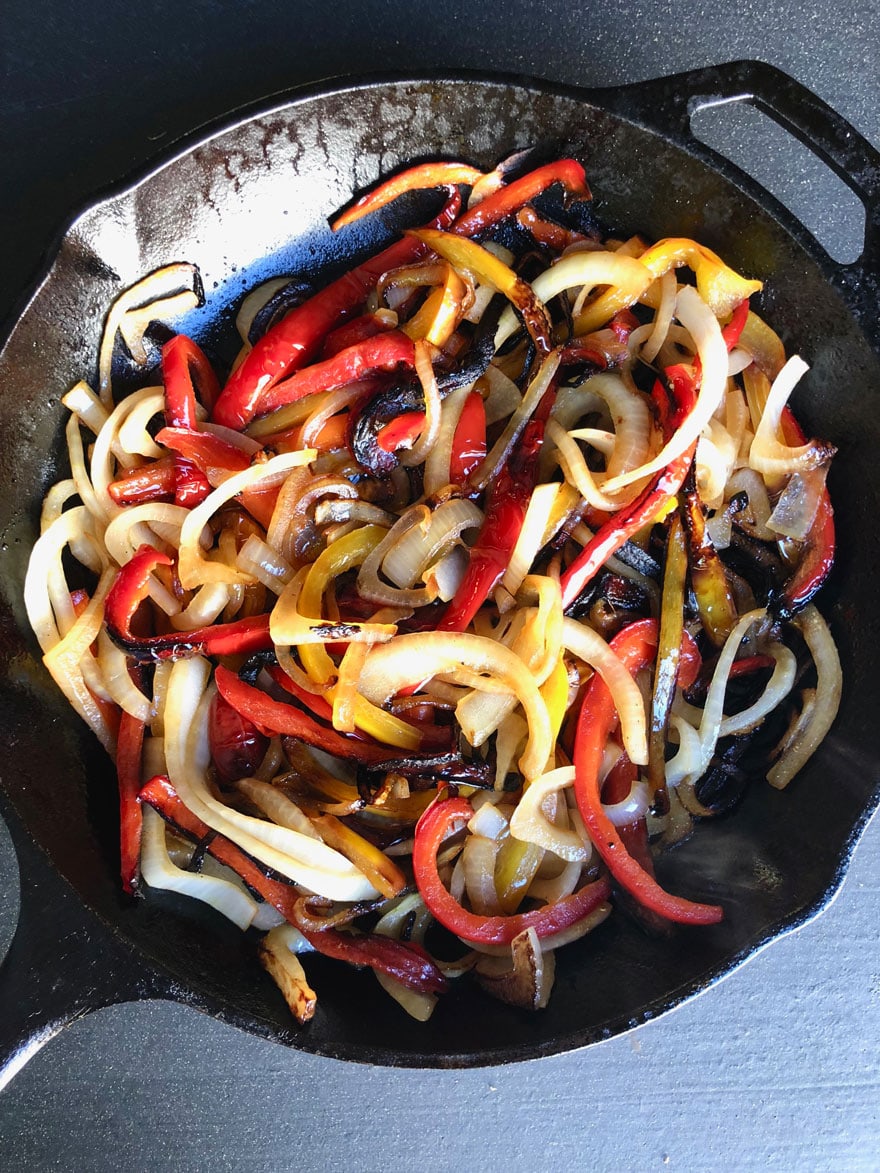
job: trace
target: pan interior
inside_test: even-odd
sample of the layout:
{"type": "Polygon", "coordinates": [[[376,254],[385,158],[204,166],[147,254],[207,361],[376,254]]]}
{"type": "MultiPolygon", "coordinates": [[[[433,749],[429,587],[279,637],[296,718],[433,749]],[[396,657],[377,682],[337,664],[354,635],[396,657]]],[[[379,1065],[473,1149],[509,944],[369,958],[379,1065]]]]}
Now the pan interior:
{"type": "Polygon", "coordinates": [[[823,902],[834,886],[854,832],[873,801],[878,753],[876,654],[880,645],[872,569],[877,563],[878,362],[850,312],[829,284],[827,272],[773,218],[720,173],[659,137],[577,96],[491,81],[459,80],[378,84],[301,99],[214,136],[120,195],[97,205],[73,224],[49,273],[0,356],[0,468],[2,472],[2,784],[34,837],[87,904],[138,954],[170,973],[182,998],[258,1032],[322,1053],[375,1062],[445,1065],[523,1058],[581,1045],[634,1025],[696,991],[823,902]],[[830,482],[839,517],[839,561],[823,606],[839,642],[847,680],[840,720],[816,758],[785,794],[755,786],[735,816],[704,827],[659,865],[674,890],[725,904],[724,924],[653,941],[620,915],[559,957],[557,984],[548,1010],[529,1017],[464,986],[444,1000],[428,1025],[413,1024],[366,974],[310,958],[309,975],[320,996],[317,1017],[304,1031],[293,1029],[280,995],[255,963],[251,943],[190,902],[160,898],[128,903],[118,889],[114,774],[112,766],[41,670],[20,595],[44,491],[60,475],[64,420],[58,399],[77,378],[93,379],[103,313],[116,293],[146,272],[176,259],[199,265],[208,303],[181,325],[216,356],[227,355],[235,307],[246,290],[273,274],[328,278],[390,237],[415,209],[394,207],[333,237],[325,217],[364,186],[408,159],[460,156],[486,169],[516,149],[532,146],[575,153],[586,165],[599,218],[607,229],[648,237],[693,236],[719,252],[736,268],[767,283],[760,307],[793,353],[801,352],[813,368],[795,403],[807,429],[831,439],[841,449],[830,482]]]}

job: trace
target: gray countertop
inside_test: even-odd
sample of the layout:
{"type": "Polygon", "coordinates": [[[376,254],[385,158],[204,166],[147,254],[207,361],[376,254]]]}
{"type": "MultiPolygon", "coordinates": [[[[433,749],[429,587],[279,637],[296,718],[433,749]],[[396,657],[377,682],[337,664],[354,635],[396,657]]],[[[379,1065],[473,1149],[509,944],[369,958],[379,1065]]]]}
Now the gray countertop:
{"type": "MultiPolygon", "coordinates": [[[[71,1026],[36,1055],[0,1097],[0,1134],[4,1167],[32,1169],[381,1169],[415,1165],[428,1169],[875,1169],[880,1168],[880,824],[875,820],[863,837],[840,895],[820,918],[771,946],[710,991],[663,1018],[592,1049],[526,1064],[459,1072],[385,1070],[314,1058],[257,1040],[179,1006],[151,1003],[110,1008],[71,1026]]],[[[0,151],[5,164],[0,203],[7,245],[0,281],[0,317],[7,314],[35,272],[54,235],[90,195],[144,164],[158,147],[241,103],[319,77],[369,70],[416,72],[439,66],[516,71],[584,85],[615,84],[747,56],[770,61],[811,87],[876,144],[880,144],[880,3],[810,1],[718,6],[712,13],[687,0],[612,0],[595,6],[550,0],[499,0],[494,5],[346,2],[332,6],[220,0],[71,6],[35,1],[6,8],[0,81],[0,151]]],[[[854,239],[832,192],[794,149],[773,150],[774,168],[751,119],[741,117],[724,128],[728,150],[760,172],[833,249],[846,254],[854,239]]],[[[16,919],[15,862],[6,836],[0,840],[0,948],[6,947],[16,919]]]]}

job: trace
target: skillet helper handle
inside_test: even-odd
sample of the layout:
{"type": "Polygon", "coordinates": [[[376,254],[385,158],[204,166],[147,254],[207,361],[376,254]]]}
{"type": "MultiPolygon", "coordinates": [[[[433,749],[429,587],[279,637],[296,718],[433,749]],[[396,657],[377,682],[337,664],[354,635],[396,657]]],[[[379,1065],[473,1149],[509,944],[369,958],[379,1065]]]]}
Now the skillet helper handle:
{"type": "MultiPolygon", "coordinates": [[[[851,124],[805,86],[768,63],[746,60],[719,65],[624,87],[614,93],[621,96],[619,111],[690,151],[710,157],[713,165],[740,181],[744,173],[698,141],[691,130],[691,117],[701,109],[737,101],[754,105],[814,153],[828,167],[852,190],[865,207],[865,244],[860,258],[849,264],[836,263],[822,250],[822,263],[846,291],[846,295],[866,315],[875,316],[880,292],[880,153],[851,124]]],[[[781,216],[788,228],[794,219],[780,207],[781,216]]]]}
{"type": "Polygon", "coordinates": [[[24,830],[7,802],[2,809],[16,850],[20,875],[20,912],[15,935],[0,968],[0,1086],[1,1090],[39,1049],[64,1028],[91,1011],[117,1003],[164,995],[161,982],[135,963],[105,925],[83,905],[24,830]]]}

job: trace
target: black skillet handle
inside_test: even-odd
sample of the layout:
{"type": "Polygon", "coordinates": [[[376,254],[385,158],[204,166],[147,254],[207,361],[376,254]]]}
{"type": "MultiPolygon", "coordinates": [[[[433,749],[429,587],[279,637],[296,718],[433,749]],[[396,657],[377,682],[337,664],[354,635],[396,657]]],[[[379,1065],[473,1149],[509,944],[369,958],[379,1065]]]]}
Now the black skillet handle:
{"type": "MultiPolygon", "coordinates": [[[[603,94],[602,104],[653,130],[692,153],[705,156],[713,165],[738,183],[755,186],[741,170],[696,139],[691,130],[691,119],[698,110],[732,102],[746,102],[756,107],[805,145],[853,191],[864,205],[866,220],[864,250],[853,264],[837,263],[822,250],[823,266],[866,323],[875,320],[880,293],[880,154],[854,127],[802,84],[769,64],[753,61],[739,61],[627,86],[603,94]]],[[[773,200],[779,219],[801,239],[807,237],[815,250],[819,245],[780,204],[773,200]]]]}
{"type": "Polygon", "coordinates": [[[91,1011],[122,1002],[167,995],[160,977],[144,971],[143,963],[136,963],[97,917],[86,909],[30,838],[7,802],[2,810],[16,850],[20,875],[20,915],[12,944],[0,968],[0,1090],[40,1048],[66,1026],[91,1011]]]}

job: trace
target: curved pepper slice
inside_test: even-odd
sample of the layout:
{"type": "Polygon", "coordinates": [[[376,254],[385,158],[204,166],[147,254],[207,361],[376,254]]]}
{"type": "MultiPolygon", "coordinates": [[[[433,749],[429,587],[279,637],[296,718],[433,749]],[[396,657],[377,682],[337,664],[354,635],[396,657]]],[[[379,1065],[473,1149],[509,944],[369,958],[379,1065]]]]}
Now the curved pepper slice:
{"type": "Polygon", "coordinates": [[[539,938],[548,937],[582,920],[611,895],[608,879],[601,879],[545,907],[508,916],[482,916],[465,909],[444,886],[437,870],[437,854],[443,840],[456,822],[467,821],[474,815],[472,805],[463,798],[450,798],[436,803],[427,809],[416,826],[413,855],[413,866],[417,886],[426,906],[437,921],[464,940],[486,944],[508,945],[520,933],[533,927],[539,938]]]}
{"type": "Polygon", "coordinates": [[[115,643],[140,664],[200,655],[223,655],[246,654],[269,649],[273,646],[269,628],[269,614],[253,616],[232,623],[215,625],[190,631],[148,636],[135,636],[131,630],[131,622],[140,604],[147,597],[150,575],[156,566],[172,566],[172,559],[148,545],[142,545],[131,559],[119,572],[105,602],[105,617],[108,633],[115,643]]]}
{"type": "Polygon", "coordinates": [[[270,735],[278,734],[295,737],[334,756],[355,760],[368,765],[376,765],[398,758],[401,750],[357,739],[320,724],[314,717],[292,705],[277,701],[260,690],[248,684],[228,669],[218,665],[215,674],[215,681],[221,695],[239,714],[270,735]]]}
{"type": "Polygon", "coordinates": [[[482,172],[461,162],[425,162],[407,169],[393,176],[359,199],[345,212],[336,217],[331,223],[331,229],[335,231],[360,219],[364,216],[380,209],[410,191],[461,184],[472,185],[483,177],[482,172]]]}
{"type": "Polygon", "coordinates": [[[387,974],[410,988],[423,992],[442,993],[447,989],[447,981],[432,960],[416,945],[373,934],[347,934],[331,927],[317,931],[303,924],[297,908],[300,894],[295,887],[267,877],[256,863],[235,844],[220,834],[213,834],[208,826],[184,805],[166,776],[157,774],[140,791],[140,800],[154,807],[163,818],[190,838],[199,842],[207,839],[207,850],[222,863],[231,868],[264,900],[276,908],[287,921],[298,928],[317,952],[360,966],[366,966],[387,974]]]}
{"type": "Polygon", "coordinates": [[[569,198],[590,199],[591,194],[582,165],[572,158],[564,158],[542,166],[501,188],[464,213],[453,225],[451,231],[463,236],[470,236],[483,232],[517,211],[525,204],[555,183],[561,183],[569,198]]]}
{"type": "Polygon", "coordinates": [[[142,822],[141,809],[137,800],[141,785],[142,751],[146,723],[124,711],[120,718],[116,758],[119,800],[120,824],[120,860],[123,889],[128,893],[134,893],[138,886],[142,822]]]}
{"type": "MultiPolygon", "coordinates": [[[[343,320],[357,310],[385,272],[412,262],[424,254],[426,247],[412,237],[405,237],[346,273],[290,312],[258,341],[229,379],[214,408],[213,419],[218,423],[241,431],[262,410],[261,399],[269,389],[311,361],[319,351],[328,333],[343,320]]],[[[442,228],[450,224],[460,209],[461,201],[457,189],[433,223],[434,227],[442,228]]]]}
{"type": "MultiPolygon", "coordinates": [[[[186,335],[176,335],[162,349],[162,374],[166,400],[166,422],[169,427],[196,429],[198,425],[196,410],[196,383],[198,383],[205,406],[210,409],[220,392],[216,376],[207,358],[198,346],[186,335]]],[[[203,501],[210,492],[210,484],[198,466],[184,456],[175,455],[175,504],[189,508],[194,507],[203,501]]]]}
{"type": "MultiPolygon", "coordinates": [[[[698,903],[668,894],[627,850],[618,830],[605,813],[601,802],[599,772],[607,741],[617,721],[617,712],[607,687],[598,674],[589,681],[578,719],[574,750],[575,781],[574,790],[581,816],[592,841],[617,882],[643,906],[671,921],[694,925],[715,924],[724,918],[721,906],[698,903]]],[[[632,674],[654,662],[658,636],[656,620],[650,619],[627,625],[611,642],[611,647],[632,674]]]]}

